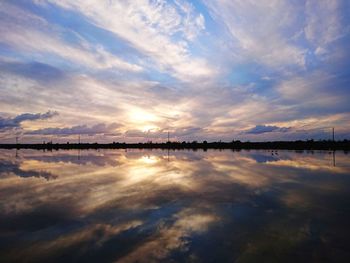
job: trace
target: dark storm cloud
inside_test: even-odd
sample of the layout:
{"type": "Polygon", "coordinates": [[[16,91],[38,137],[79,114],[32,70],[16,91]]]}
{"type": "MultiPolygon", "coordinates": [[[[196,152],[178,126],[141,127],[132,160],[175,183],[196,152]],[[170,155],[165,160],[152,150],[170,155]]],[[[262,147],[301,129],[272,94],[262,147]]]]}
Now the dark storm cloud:
{"type": "Polygon", "coordinates": [[[20,127],[22,122],[27,121],[31,121],[48,119],[58,115],[58,112],[54,111],[49,111],[45,113],[34,113],[36,114],[30,113],[25,113],[15,116],[17,117],[11,118],[4,118],[0,117],[0,130],[6,130],[20,127]]]}
{"type": "Polygon", "coordinates": [[[100,134],[117,135],[120,133],[116,133],[115,130],[116,129],[120,127],[120,125],[116,123],[111,123],[113,124],[108,125],[102,123],[98,124],[97,124],[90,127],[86,125],[79,125],[71,127],[61,128],[48,128],[40,129],[28,132],[25,134],[34,135],[58,135],[65,136],[81,134],[82,135],[93,135],[100,134]]]}
{"type": "Polygon", "coordinates": [[[283,127],[273,126],[265,125],[258,125],[253,128],[247,131],[246,134],[259,134],[273,132],[287,132],[292,128],[288,127],[289,128],[283,127]]]}

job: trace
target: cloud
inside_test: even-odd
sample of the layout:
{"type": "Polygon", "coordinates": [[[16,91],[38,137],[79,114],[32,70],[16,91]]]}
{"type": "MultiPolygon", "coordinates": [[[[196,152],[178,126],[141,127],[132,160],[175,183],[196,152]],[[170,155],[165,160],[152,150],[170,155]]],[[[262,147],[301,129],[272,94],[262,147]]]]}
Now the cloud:
{"type": "MultiPolygon", "coordinates": [[[[123,134],[117,140],[138,141],[166,139],[168,129],[177,140],[260,140],[289,138],[305,122],[310,124],[308,128],[317,127],[321,119],[323,126],[344,126],[337,116],[349,115],[349,31],[349,1],[319,1],[309,0],[292,2],[285,0],[233,1],[217,0],[200,2],[179,0],[159,1],[136,0],[114,1],[83,0],[71,1],[39,0],[26,3],[22,1],[0,1],[0,111],[7,114],[2,117],[11,117],[20,112],[43,112],[47,109],[57,110],[61,114],[49,125],[36,122],[22,124],[23,132],[77,134],[79,130],[88,134],[97,123],[117,123],[122,126],[114,131],[123,134]],[[264,132],[257,136],[245,132],[257,124],[268,124],[278,127],[294,127],[291,133],[264,132]]],[[[13,142],[13,131],[6,134],[2,131],[0,141],[13,142]]],[[[41,137],[28,134],[23,140],[30,142],[37,140],[41,137]]],[[[98,140],[111,141],[107,133],[99,133],[98,140]]],[[[88,136],[91,141],[96,139],[88,136]]]]}
{"type": "Polygon", "coordinates": [[[202,14],[196,12],[192,5],[183,1],[175,1],[175,3],[163,1],[148,1],[144,0],[132,1],[101,1],[97,0],[88,2],[83,0],[77,1],[59,1],[51,0],[50,2],[61,7],[78,13],[86,17],[88,21],[105,30],[113,33],[117,37],[126,41],[143,56],[152,61],[152,65],[156,66],[159,71],[168,73],[174,77],[184,81],[189,81],[195,78],[207,78],[215,75],[215,71],[209,64],[206,59],[193,56],[190,52],[189,46],[196,38],[205,27],[205,20],[202,14]]]}
{"type": "Polygon", "coordinates": [[[258,125],[245,132],[247,134],[259,134],[273,132],[287,132],[292,128],[288,127],[280,127],[276,126],[262,125],[258,125]]]}
{"type": "Polygon", "coordinates": [[[6,13],[0,11],[0,33],[2,37],[0,42],[9,46],[13,49],[16,49],[26,55],[30,52],[30,56],[44,61],[47,60],[45,54],[50,54],[58,56],[65,61],[72,62],[70,66],[78,65],[88,67],[94,69],[105,69],[114,68],[134,72],[139,72],[143,70],[141,66],[127,62],[106,50],[102,45],[93,45],[76,32],[72,32],[67,29],[50,23],[45,19],[8,3],[1,3],[2,7],[0,10],[6,10],[6,13]],[[74,39],[74,41],[67,41],[67,38],[74,39]]]}
{"type": "Polygon", "coordinates": [[[0,71],[9,73],[10,74],[14,74],[37,80],[37,81],[41,81],[46,84],[53,81],[62,79],[65,77],[63,72],[59,69],[50,65],[38,62],[34,62],[24,63],[20,61],[8,61],[0,59],[0,71]]]}
{"type": "Polygon", "coordinates": [[[96,135],[100,134],[111,135],[118,135],[121,133],[116,132],[116,129],[120,127],[120,125],[113,123],[108,125],[101,123],[97,124],[90,127],[86,125],[79,125],[71,127],[63,128],[47,128],[30,131],[26,132],[26,134],[31,135],[56,135],[60,136],[79,135],[77,134],[84,135],[96,135]]]}
{"type": "Polygon", "coordinates": [[[53,111],[49,111],[45,113],[35,113],[37,114],[29,113],[25,113],[15,116],[17,117],[11,118],[4,118],[0,117],[0,130],[6,130],[21,127],[21,123],[27,121],[43,120],[51,118],[58,115],[58,112],[53,111]]]}
{"type": "Polygon", "coordinates": [[[346,1],[336,0],[307,0],[305,6],[306,18],[305,35],[307,39],[311,44],[315,46],[315,55],[324,55],[327,51],[327,46],[333,42],[344,36],[350,28],[343,26],[341,12],[345,9],[346,1]]]}
{"type": "Polygon", "coordinates": [[[198,137],[203,130],[202,128],[198,127],[183,127],[181,128],[180,127],[176,128],[162,129],[145,131],[137,130],[128,130],[124,133],[126,137],[134,138],[132,137],[139,138],[147,138],[148,140],[153,139],[166,139],[168,135],[168,131],[169,132],[170,138],[171,140],[182,139],[188,139],[189,137],[193,138],[194,137],[198,138],[198,137]]]}
{"type": "Polygon", "coordinates": [[[41,177],[46,179],[47,180],[55,179],[58,177],[57,176],[45,171],[27,170],[22,169],[20,165],[20,164],[4,160],[0,160],[0,174],[9,173],[15,174],[15,175],[20,177],[27,178],[34,177],[39,178],[41,177]]]}
{"type": "Polygon", "coordinates": [[[275,68],[283,68],[288,65],[300,67],[303,67],[305,63],[305,49],[297,45],[292,39],[294,35],[298,33],[299,28],[298,26],[299,22],[296,14],[300,12],[297,5],[293,5],[290,1],[273,1],[269,0],[253,1],[232,0],[230,1],[220,0],[212,1],[210,0],[205,2],[211,14],[216,21],[227,29],[229,37],[228,42],[233,55],[249,63],[253,61],[262,64],[275,68]]]}
{"type": "Polygon", "coordinates": [[[300,74],[291,76],[279,82],[275,88],[280,96],[281,103],[286,102],[293,103],[299,112],[299,117],[310,114],[310,113],[314,114],[318,112],[326,112],[330,113],[336,111],[346,111],[350,108],[348,106],[349,94],[347,88],[347,84],[349,80],[349,77],[340,72],[330,74],[329,72],[322,70],[318,70],[304,74],[300,74]]]}

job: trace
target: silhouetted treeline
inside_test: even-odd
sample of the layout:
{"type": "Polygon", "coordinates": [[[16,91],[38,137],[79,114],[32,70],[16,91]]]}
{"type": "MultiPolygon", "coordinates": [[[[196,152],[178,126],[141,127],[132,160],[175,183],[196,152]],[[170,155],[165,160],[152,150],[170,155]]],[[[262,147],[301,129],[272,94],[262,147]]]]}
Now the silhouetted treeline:
{"type": "Polygon", "coordinates": [[[350,150],[350,140],[336,141],[327,140],[319,141],[310,140],[302,141],[301,140],[295,141],[284,141],[262,142],[242,142],[238,140],[237,141],[227,142],[209,142],[205,141],[201,142],[194,141],[190,142],[177,142],[155,143],[151,142],[143,143],[123,143],[117,142],[100,144],[102,143],[57,143],[29,144],[0,144],[0,148],[9,149],[17,148],[18,149],[22,148],[31,149],[111,149],[144,148],[157,149],[155,148],[164,149],[212,149],[278,149],[301,150],[350,150]]]}

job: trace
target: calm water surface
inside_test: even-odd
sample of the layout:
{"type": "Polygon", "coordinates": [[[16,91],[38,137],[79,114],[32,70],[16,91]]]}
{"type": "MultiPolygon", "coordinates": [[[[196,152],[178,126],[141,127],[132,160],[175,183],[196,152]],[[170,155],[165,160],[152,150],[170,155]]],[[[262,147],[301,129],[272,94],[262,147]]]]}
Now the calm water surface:
{"type": "Polygon", "coordinates": [[[31,150],[0,150],[0,262],[346,262],[350,262],[350,155],[340,152],[334,154],[329,152],[261,151],[184,151],[138,150],[65,151],[47,152],[31,150]]]}

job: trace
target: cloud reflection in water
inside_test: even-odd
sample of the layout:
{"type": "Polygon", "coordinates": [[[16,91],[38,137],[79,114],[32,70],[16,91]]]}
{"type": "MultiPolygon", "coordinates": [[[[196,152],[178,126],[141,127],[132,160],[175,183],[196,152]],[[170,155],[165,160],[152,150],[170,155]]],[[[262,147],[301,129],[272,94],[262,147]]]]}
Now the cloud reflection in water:
{"type": "Polygon", "coordinates": [[[350,211],[346,208],[350,206],[350,181],[349,155],[339,152],[335,155],[337,166],[333,167],[332,155],[326,152],[302,153],[279,151],[278,155],[265,151],[196,151],[151,151],[141,150],[69,151],[47,152],[21,150],[15,158],[15,151],[3,150],[0,159],[0,207],[2,215],[0,219],[0,257],[6,261],[39,261],[62,262],[66,261],[133,262],[181,261],[216,262],[252,262],[263,259],[267,262],[316,262],[348,259],[350,255],[345,248],[349,234],[350,211]],[[48,180],[39,176],[25,176],[29,173],[54,175],[55,180],[48,180]]]}

